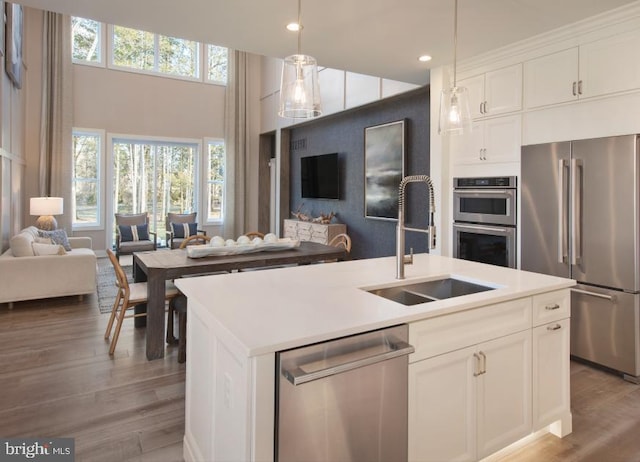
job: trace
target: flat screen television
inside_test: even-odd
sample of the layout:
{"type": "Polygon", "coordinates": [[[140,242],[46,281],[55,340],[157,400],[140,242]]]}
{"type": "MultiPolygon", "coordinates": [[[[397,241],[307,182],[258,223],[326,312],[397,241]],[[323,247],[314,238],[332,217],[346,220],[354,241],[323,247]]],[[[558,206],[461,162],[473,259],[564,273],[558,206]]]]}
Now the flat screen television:
{"type": "Polygon", "coordinates": [[[340,181],[338,157],[337,153],[301,157],[301,192],[303,198],[339,199],[340,181]]]}

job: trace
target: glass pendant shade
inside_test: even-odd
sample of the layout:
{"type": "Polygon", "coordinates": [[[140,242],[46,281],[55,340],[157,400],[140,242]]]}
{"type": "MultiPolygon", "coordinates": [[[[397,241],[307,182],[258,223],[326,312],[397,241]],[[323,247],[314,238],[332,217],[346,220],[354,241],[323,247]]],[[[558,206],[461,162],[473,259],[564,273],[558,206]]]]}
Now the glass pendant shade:
{"type": "Polygon", "coordinates": [[[316,117],[322,115],[320,92],[319,88],[317,63],[314,57],[301,54],[295,54],[285,58],[283,63],[281,84],[280,91],[280,102],[278,114],[282,117],[298,119],[303,119],[316,117]]]}
{"type": "Polygon", "coordinates": [[[454,87],[443,89],[441,93],[440,100],[439,129],[439,134],[459,135],[471,131],[471,117],[469,103],[469,96],[467,88],[455,86],[454,87]]]}

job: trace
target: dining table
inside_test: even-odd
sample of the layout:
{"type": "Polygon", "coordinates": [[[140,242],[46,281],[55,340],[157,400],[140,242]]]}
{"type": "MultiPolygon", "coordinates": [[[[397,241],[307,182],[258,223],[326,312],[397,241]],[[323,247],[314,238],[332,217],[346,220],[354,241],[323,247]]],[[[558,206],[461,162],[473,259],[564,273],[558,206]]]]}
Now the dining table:
{"type": "Polygon", "coordinates": [[[269,268],[287,265],[296,265],[344,259],[347,255],[346,249],[308,241],[302,241],[299,246],[282,250],[275,250],[229,255],[216,255],[197,258],[188,257],[187,249],[161,249],[154,251],[134,252],[133,257],[134,282],[147,282],[147,303],[136,306],[136,314],[146,312],[146,317],[135,317],[135,327],[146,327],[146,355],[148,360],[164,358],[165,349],[165,281],[187,276],[219,272],[231,272],[254,268],[269,268]]]}

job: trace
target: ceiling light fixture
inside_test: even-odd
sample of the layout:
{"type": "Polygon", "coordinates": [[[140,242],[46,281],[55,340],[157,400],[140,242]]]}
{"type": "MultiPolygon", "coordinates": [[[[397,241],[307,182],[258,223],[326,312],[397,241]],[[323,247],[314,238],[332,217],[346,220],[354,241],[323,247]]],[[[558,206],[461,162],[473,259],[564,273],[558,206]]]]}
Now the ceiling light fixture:
{"type": "Polygon", "coordinates": [[[292,32],[296,32],[300,30],[301,28],[300,24],[296,22],[292,22],[292,23],[287,24],[286,29],[292,32]]]}
{"type": "Polygon", "coordinates": [[[280,102],[278,114],[281,117],[299,119],[304,119],[316,117],[322,114],[320,94],[318,79],[317,61],[312,57],[301,53],[301,32],[303,28],[301,21],[301,0],[298,0],[298,32],[297,54],[286,57],[283,63],[280,93],[280,102]]]}
{"type": "Polygon", "coordinates": [[[432,60],[432,57],[429,55],[422,55],[418,57],[418,61],[423,62],[428,62],[432,60]]]}
{"type": "Polygon", "coordinates": [[[451,134],[455,135],[462,134],[470,130],[471,118],[469,106],[469,96],[467,88],[463,87],[458,87],[456,79],[457,37],[458,0],[455,0],[454,13],[454,49],[453,72],[453,85],[449,88],[443,88],[440,99],[439,130],[439,134],[451,134]]]}

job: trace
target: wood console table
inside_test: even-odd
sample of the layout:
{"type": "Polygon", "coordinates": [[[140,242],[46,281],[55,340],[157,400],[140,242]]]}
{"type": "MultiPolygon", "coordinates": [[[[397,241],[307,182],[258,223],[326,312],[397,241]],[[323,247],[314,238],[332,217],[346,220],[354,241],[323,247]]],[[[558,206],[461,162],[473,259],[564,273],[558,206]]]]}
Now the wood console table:
{"type": "Polygon", "coordinates": [[[345,224],[323,224],[290,219],[284,219],[284,230],[283,237],[288,238],[298,239],[302,241],[306,241],[317,242],[323,244],[328,244],[336,235],[347,232],[347,228],[345,224]]]}

